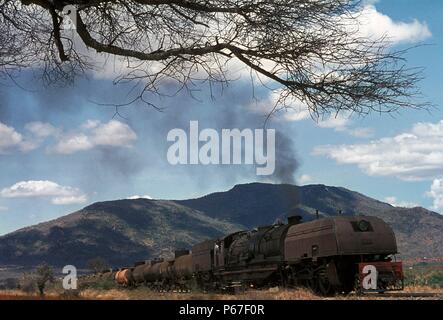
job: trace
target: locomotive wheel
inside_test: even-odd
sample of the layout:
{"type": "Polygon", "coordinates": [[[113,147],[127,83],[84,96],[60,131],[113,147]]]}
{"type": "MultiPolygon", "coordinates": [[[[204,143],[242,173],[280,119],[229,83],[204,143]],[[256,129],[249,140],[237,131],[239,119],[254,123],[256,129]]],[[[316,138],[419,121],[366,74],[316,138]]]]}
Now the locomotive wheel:
{"type": "Polygon", "coordinates": [[[315,290],[313,289],[314,292],[319,295],[326,296],[330,296],[334,294],[336,290],[335,289],[335,288],[330,282],[327,276],[325,267],[320,267],[315,273],[315,277],[311,280],[315,282],[315,290]]]}
{"type": "Polygon", "coordinates": [[[317,294],[318,292],[318,283],[316,279],[314,278],[306,280],[306,285],[313,293],[317,294]]]}
{"type": "Polygon", "coordinates": [[[329,280],[325,277],[318,277],[317,280],[318,286],[317,284],[318,291],[321,295],[328,296],[332,295],[334,293],[334,289],[332,285],[330,284],[329,280]]]}

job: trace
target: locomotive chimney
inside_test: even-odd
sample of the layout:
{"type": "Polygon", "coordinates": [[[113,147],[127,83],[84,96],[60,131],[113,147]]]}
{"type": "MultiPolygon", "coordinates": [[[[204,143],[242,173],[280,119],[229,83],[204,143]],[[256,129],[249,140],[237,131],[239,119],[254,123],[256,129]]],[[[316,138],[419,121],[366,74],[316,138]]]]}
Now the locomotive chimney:
{"type": "Polygon", "coordinates": [[[301,216],[297,215],[293,216],[290,216],[286,219],[288,219],[288,224],[292,225],[293,224],[299,224],[301,222],[302,218],[301,216]]]}

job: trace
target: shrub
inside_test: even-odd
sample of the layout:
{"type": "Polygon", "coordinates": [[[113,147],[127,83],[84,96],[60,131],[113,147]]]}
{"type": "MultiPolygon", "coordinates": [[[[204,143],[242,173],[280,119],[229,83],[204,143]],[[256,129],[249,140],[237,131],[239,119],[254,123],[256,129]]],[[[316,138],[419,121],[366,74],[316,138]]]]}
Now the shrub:
{"type": "Polygon", "coordinates": [[[19,286],[20,290],[24,292],[24,293],[31,294],[35,292],[37,287],[36,285],[36,281],[32,274],[28,273],[25,273],[19,281],[19,286]]]}

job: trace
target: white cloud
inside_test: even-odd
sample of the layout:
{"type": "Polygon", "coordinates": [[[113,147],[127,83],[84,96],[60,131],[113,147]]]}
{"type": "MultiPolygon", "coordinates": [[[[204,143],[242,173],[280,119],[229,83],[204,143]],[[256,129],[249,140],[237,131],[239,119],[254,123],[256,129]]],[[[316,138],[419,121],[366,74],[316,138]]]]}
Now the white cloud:
{"type": "Polygon", "coordinates": [[[418,204],[410,202],[402,201],[398,201],[398,199],[397,198],[393,196],[389,196],[384,199],[384,201],[395,207],[411,208],[419,206],[418,205],[418,204]]]}
{"type": "MultiPolygon", "coordinates": [[[[295,98],[290,99],[288,98],[285,102],[285,107],[278,106],[279,99],[283,89],[276,89],[269,92],[266,98],[251,104],[247,107],[252,111],[258,113],[268,114],[274,111],[274,115],[278,120],[287,121],[300,121],[314,118],[312,117],[307,105],[302,101],[295,98]]],[[[333,120],[329,121],[330,117],[323,119],[318,119],[319,123],[323,123],[324,127],[331,127],[333,120]]],[[[339,118],[342,119],[343,118],[340,114],[339,118]]]]}
{"type": "Polygon", "coordinates": [[[51,148],[53,152],[61,154],[70,154],[81,151],[89,150],[99,146],[126,147],[130,147],[137,138],[136,133],[126,124],[116,120],[112,120],[104,124],[96,120],[89,120],[84,124],[82,125],[80,131],[79,131],[61,136],[56,145],[51,148]]]}
{"type": "Polygon", "coordinates": [[[28,152],[33,150],[39,147],[44,140],[46,138],[53,135],[56,135],[61,131],[48,123],[38,122],[31,122],[26,124],[25,129],[29,132],[24,135],[20,133],[15,129],[4,124],[0,122],[0,154],[6,154],[19,151],[20,152],[28,152]]]}
{"type": "Polygon", "coordinates": [[[31,141],[25,140],[22,135],[18,132],[12,127],[7,126],[7,125],[0,122],[0,154],[7,154],[15,151],[26,152],[30,151],[36,148],[37,144],[31,141]]]}
{"type": "Polygon", "coordinates": [[[0,154],[6,153],[14,149],[20,148],[20,146],[22,142],[22,135],[15,131],[15,129],[4,124],[0,122],[0,154]]]}
{"type": "Polygon", "coordinates": [[[433,198],[433,204],[432,209],[437,210],[443,210],[443,179],[434,179],[431,186],[429,191],[427,192],[427,196],[433,198]]]}
{"type": "Polygon", "coordinates": [[[364,138],[368,138],[373,136],[374,132],[372,128],[361,127],[357,128],[352,128],[353,123],[350,115],[345,112],[342,112],[338,114],[328,115],[318,118],[311,114],[306,104],[297,99],[287,100],[285,108],[281,107],[274,110],[273,109],[277,104],[279,98],[282,91],[281,89],[270,91],[268,95],[265,99],[253,103],[248,106],[248,109],[254,112],[266,115],[272,112],[276,120],[293,122],[316,119],[316,125],[321,128],[333,129],[338,132],[346,133],[355,137],[364,138]]]}
{"type": "Polygon", "coordinates": [[[304,174],[300,176],[297,180],[297,184],[302,185],[309,183],[313,181],[313,179],[310,175],[304,174]]]}
{"type": "Polygon", "coordinates": [[[81,151],[89,150],[99,146],[122,147],[131,147],[133,142],[137,139],[136,133],[126,124],[116,120],[112,120],[106,123],[102,123],[97,120],[88,120],[79,128],[70,132],[65,133],[60,129],[53,126],[52,124],[40,122],[31,122],[26,124],[25,128],[28,132],[25,136],[15,130],[14,128],[0,122],[0,154],[6,154],[14,152],[27,152],[38,148],[47,138],[52,136],[57,140],[56,144],[48,148],[51,152],[62,154],[70,154],[81,151]]]}
{"type": "Polygon", "coordinates": [[[388,137],[362,144],[340,145],[328,145],[316,147],[312,153],[316,155],[325,155],[343,164],[355,164],[367,174],[373,176],[393,176],[403,180],[426,180],[433,179],[437,177],[443,177],[443,120],[436,124],[428,123],[419,123],[415,124],[410,132],[403,133],[393,137],[388,137]]]}
{"type": "Polygon", "coordinates": [[[135,133],[128,125],[121,122],[115,120],[111,120],[111,121],[105,124],[101,124],[93,129],[93,134],[91,139],[95,145],[112,146],[127,146],[137,139],[137,135],[135,133]]]}
{"type": "Polygon", "coordinates": [[[74,135],[66,135],[61,138],[58,142],[52,149],[55,153],[64,154],[71,154],[80,151],[91,150],[94,146],[89,137],[82,133],[74,135]]]}
{"type": "Polygon", "coordinates": [[[311,116],[308,109],[307,108],[303,109],[302,108],[299,108],[295,109],[291,109],[287,110],[284,116],[284,119],[288,121],[299,121],[306,120],[311,118],[311,116]]]}
{"type": "Polygon", "coordinates": [[[268,91],[266,98],[254,102],[246,107],[253,112],[267,115],[273,111],[278,120],[289,121],[299,121],[311,118],[310,113],[307,107],[303,102],[299,100],[294,98],[286,101],[286,108],[278,107],[278,109],[274,109],[277,105],[279,101],[278,101],[283,90],[282,89],[278,89],[268,91]]]}
{"type": "Polygon", "coordinates": [[[0,195],[5,198],[19,198],[42,197],[51,197],[51,202],[56,205],[71,204],[77,204],[87,202],[87,196],[77,188],[66,186],[62,186],[54,182],[46,180],[31,180],[29,181],[22,181],[1,190],[0,195]]]}
{"type": "Polygon", "coordinates": [[[39,138],[45,138],[59,133],[59,129],[55,128],[55,127],[48,123],[38,122],[30,122],[25,125],[25,129],[27,130],[39,138]]]}
{"type": "Polygon", "coordinates": [[[131,200],[138,199],[148,199],[152,200],[153,198],[151,196],[147,195],[134,195],[127,198],[127,199],[131,200]]]}
{"type": "Polygon", "coordinates": [[[422,41],[432,36],[432,34],[425,22],[421,22],[415,19],[409,22],[399,21],[395,21],[390,17],[378,11],[373,4],[367,4],[359,14],[357,19],[359,23],[359,35],[376,39],[384,37],[393,44],[408,43],[414,43],[422,41]]]}
{"type": "Polygon", "coordinates": [[[318,122],[318,126],[322,128],[332,128],[336,130],[337,131],[345,131],[350,122],[350,118],[342,114],[336,114],[338,115],[328,117],[320,120],[318,122]]]}
{"type": "Polygon", "coordinates": [[[8,210],[8,208],[4,206],[0,206],[0,212],[3,212],[8,210]]]}
{"type": "Polygon", "coordinates": [[[350,116],[342,112],[342,113],[335,115],[331,115],[323,119],[320,119],[317,123],[318,127],[323,128],[333,129],[338,132],[346,133],[352,136],[360,138],[368,138],[373,136],[374,132],[372,128],[362,127],[352,128],[352,121],[350,116]]]}
{"type": "Polygon", "coordinates": [[[91,129],[95,128],[100,125],[100,121],[98,120],[92,120],[90,119],[86,121],[82,126],[83,129],[91,129]]]}

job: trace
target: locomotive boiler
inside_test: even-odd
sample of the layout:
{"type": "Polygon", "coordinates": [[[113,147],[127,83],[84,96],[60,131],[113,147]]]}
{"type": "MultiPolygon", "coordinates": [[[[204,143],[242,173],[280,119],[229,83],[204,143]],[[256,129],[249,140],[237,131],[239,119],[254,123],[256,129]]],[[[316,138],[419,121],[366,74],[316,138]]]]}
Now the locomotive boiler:
{"type": "Polygon", "coordinates": [[[380,218],[367,216],[330,217],[302,223],[300,216],[289,217],[287,224],[280,223],[268,226],[259,227],[253,230],[236,232],[219,239],[208,240],[193,246],[191,251],[183,250],[176,251],[175,258],[167,261],[157,260],[121,270],[116,276],[116,280],[123,285],[136,285],[143,284],[162,290],[200,288],[204,290],[225,290],[237,287],[296,286],[307,286],[318,294],[327,295],[338,293],[347,293],[353,290],[369,290],[376,291],[399,290],[403,288],[402,263],[393,261],[397,252],[396,240],[393,230],[380,218]]]}

